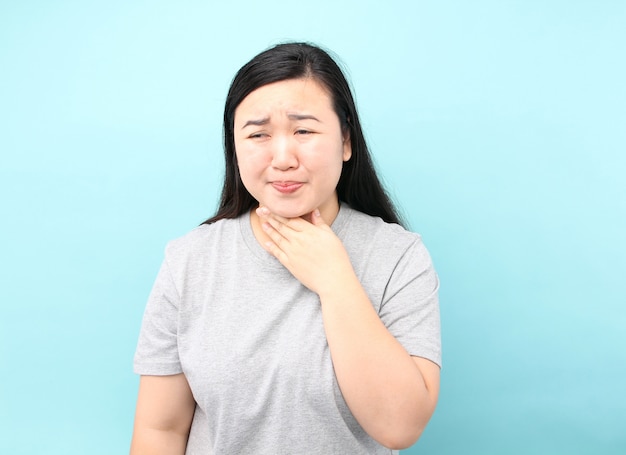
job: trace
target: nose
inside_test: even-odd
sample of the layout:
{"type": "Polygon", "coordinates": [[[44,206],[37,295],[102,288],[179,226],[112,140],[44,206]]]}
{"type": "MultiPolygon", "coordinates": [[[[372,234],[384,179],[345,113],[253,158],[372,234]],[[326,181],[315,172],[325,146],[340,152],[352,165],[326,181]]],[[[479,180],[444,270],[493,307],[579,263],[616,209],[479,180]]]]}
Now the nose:
{"type": "Polygon", "coordinates": [[[279,136],[281,137],[276,137],[273,145],[271,166],[278,170],[286,170],[298,167],[298,163],[297,152],[295,144],[287,137],[279,136]]]}

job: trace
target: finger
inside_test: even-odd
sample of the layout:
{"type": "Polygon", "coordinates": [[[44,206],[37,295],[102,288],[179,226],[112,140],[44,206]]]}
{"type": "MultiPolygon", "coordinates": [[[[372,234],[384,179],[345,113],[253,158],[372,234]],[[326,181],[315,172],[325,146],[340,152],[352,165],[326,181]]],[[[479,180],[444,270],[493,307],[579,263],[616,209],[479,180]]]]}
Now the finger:
{"type": "Polygon", "coordinates": [[[311,217],[311,223],[315,226],[327,231],[332,231],[331,227],[328,225],[322,217],[320,212],[318,208],[312,212],[311,217]]]}
{"type": "Polygon", "coordinates": [[[273,222],[276,223],[276,222],[270,219],[270,220],[262,222],[261,225],[263,229],[273,242],[280,248],[283,242],[287,240],[284,235],[280,231],[280,224],[278,227],[274,226],[273,222]]]}
{"type": "Polygon", "coordinates": [[[302,220],[299,218],[286,218],[275,214],[271,212],[265,207],[260,207],[255,211],[259,217],[267,222],[270,222],[273,227],[279,231],[283,231],[285,227],[297,232],[301,232],[304,226],[299,223],[304,220],[302,220]]]}
{"type": "Polygon", "coordinates": [[[260,206],[259,206],[255,211],[258,216],[263,219],[268,219],[266,218],[270,215],[270,211],[266,207],[260,206]]]}
{"type": "Polygon", "coordinates": [[[256,209],[256,211],[257,215],[262,219],[266,221],[273,219],[279,222],[284,224],[288,224],[289,219],[287,218],[281,217],[269,211],[269,209],[265,207],[260,207],[256,209]]]}
{"type": "Polygon", "coordinates": [[[316,208],[312,213],[311,216],[312,225],[319,226],[326,224],[324,220],[321,216],[319,209],[316,208]]]}
{"type": "Polygon", "coordinates": [[[263,206],[259,206],[256,210],[257,215],[262,218],[268,218],[272,217],[277,219],[283,222],[287,222],[288,218],[281,217],[271,212],[268,208],[263,206]]]}
{"type": "Polygon", "coordinates": [[[264,243],[264,247],[267,252],[276,258],[284,265],[287,258],[286,254],[274,243],[270,241],[264,243]]]}

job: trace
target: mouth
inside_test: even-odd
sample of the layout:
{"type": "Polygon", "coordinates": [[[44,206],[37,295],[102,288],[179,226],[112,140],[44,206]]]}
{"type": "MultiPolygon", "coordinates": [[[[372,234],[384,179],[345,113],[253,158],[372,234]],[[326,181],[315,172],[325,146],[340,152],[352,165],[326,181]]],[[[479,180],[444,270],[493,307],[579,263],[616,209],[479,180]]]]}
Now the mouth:
{"type": "Polygon", "coordinates": [[[303,182],[291,181],[275,181],[271,183],[272,187],[281,193],[285,194],[294,193],[299,189],[305,184],[303,182]]]}

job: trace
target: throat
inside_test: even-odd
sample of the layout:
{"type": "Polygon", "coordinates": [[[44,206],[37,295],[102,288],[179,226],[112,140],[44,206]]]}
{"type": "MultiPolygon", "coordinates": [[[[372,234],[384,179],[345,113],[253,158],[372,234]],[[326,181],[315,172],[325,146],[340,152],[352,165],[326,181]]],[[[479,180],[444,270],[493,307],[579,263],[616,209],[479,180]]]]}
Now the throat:
{"type": "Polygon", "coordinates": [[[250,213],[250,221],[252,229],[254,236],[259,244],[265,249],[265,243],[270,241],[270,238],[262,228],[261,221],[255,210],[258,207],[254,207],[250,213]]]}

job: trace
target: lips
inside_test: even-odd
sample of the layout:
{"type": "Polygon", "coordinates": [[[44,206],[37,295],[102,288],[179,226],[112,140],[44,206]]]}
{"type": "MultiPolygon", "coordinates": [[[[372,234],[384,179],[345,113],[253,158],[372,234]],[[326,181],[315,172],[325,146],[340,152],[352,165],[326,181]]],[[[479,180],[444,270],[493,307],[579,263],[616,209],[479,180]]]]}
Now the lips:
{"type": "Polygon", "coordinates": [[[272,187],[281,193],[288,194],[293,193],[303,186],[304,184],[303,182],[291,181],[275,181],[271,183],[272,187]]]}

